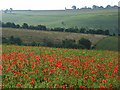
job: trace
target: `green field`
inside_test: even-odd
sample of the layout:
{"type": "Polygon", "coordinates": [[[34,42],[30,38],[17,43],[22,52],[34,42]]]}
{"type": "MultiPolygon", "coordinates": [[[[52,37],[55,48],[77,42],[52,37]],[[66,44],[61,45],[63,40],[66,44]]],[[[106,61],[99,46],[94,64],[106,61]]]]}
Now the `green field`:
{"type": "Polygon", "coordinates": [[[105,49],[118,51],[119,48],[118,47],[119,44],[117,43],[120,42],[119,40],[118,42],[119,39],[118,38],[120,37],[107,37],[103,39],[99,42],[98,43],[96,46],[96,49],[101,50],[105,50],[105,49]]]}
{"type": "Polygon", "coordinates": [[[40,25],[38,24],[46,25],[48,27],[63,27],[67,28],[70,27],[74,27],[76,26],[80,28],[82,27],[89,28],[100,28],[105,30],[106,29],[110,29],[112,33],[113,31],[116,32],[117,32],[118,22],[118,10],[116,9],[105,9],[101,10],[56,10],[46,11],[42,10],[34,11],[13,11],[13,13],[3,13],[2,16],[3,22],[14,22],[14,23],[22,25],[24,23],[28,23],[30,25],[40,25]],[[63,21],[65,25],[62,24],[63,21]]]}

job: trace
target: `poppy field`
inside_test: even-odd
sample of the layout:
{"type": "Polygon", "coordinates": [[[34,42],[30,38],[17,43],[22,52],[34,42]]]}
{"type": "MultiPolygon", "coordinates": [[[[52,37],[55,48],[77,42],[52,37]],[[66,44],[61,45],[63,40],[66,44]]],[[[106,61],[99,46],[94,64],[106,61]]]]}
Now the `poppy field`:
{"type": "Polygon", "coordinates": [[[109,51],[86,50],[70,49],[51,48],[45,47],[40,47],[24,46],[4,45],[2,47],[2,66],[0,66],[0,68],[2,71],[2,87],[5,88],[72,88],[118,88],[120,87],[119,82],[120,84],[120,76],[118,75],[119,71],[118,67],[118,56],[120,56],[117,52],[109,51]]]}

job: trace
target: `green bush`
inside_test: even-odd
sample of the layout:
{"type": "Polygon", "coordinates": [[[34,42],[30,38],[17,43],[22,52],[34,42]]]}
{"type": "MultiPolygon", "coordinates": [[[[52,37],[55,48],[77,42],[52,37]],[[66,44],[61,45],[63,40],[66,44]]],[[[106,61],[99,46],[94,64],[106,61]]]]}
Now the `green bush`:
{"type": "Polygon", "coordinates": [[[79,45],[83,45],[86,49],[90,49],[91,48],[91,44],[92,44],[90,40],[83,38],[82,37],[79,41],[79,45]]]}

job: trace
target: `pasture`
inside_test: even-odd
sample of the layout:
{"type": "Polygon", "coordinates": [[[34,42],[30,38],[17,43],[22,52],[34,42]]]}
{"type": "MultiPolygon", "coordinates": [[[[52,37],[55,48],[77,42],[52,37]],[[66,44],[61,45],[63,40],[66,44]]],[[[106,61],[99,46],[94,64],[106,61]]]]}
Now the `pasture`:
{"type": "Polygon", "coordinates": [[[118,27],[118,10],[116,9],[104,9],[102,10],[40,10],[24,11],[14,11],[11,13],[3,13],[2,16],[3,22],[14,22],[14,23],[22,25],[24,23],[28,23],[30,25],[37,25],[41,24],[46,26],[50,28],[57,27],[65,27],[63,28],[75,27],[82,28],[80,27],[90,28],[99,29],[97,28],[104,29],[102,30],[109,29],[112,33],[113,31],[117,33],[118,27]],[[61,23],[64,22],[64,24],[61,23]]]}

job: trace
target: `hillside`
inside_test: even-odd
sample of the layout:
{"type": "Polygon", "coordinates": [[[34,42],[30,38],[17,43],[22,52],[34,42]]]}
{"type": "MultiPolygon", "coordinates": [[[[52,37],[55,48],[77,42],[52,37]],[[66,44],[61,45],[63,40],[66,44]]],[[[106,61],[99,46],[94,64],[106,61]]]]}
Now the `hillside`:
{"type": "Polygon", "coordinates": [[[49,11],[45,10],[47,11],[42,10],[26,11],[13,11],[13,13],[3,13],[2,16],[3,22],[14,22],[14,23],[22,25],[24,22],[29,24],[30,25],[36,25],[40,24],[45,25],[48,27],[52,28],[53,27],[63,27],[67,28],[70,27],[74,27],[76,26],[80,28],[82,27],[89,28],[95,28],[108,29],[112,32],[117,32],[118,23],[117,25],[118,17],[118,10],[116,9],[107,9],[103,10],[57,10],[49,11]],[[64,25],[61,23],[64,22],[64,25]]]}
{"type": "Polygon", "coordinates": [[[34,41],[40,43],[41,41],[41,43],[45,40],[43,39],[53,40],[54,42],[55,43],[60,42],[65,39],[73,39],[77,41],[84,37],[88,39],[92,42],[93,46],[95,44],[100,40],[108,36],[100,35],[85,34],[75,33],[62,32],[58,32],[50,31],[52,32],[48,31],[39,31],[35,30],[19,29],[7,28],[3,28],[2,32],[2,36],[4,37],[8,37],[12,36],[19,37],[21,38],[23,42],[28,43],[30,43],[34,41]]]}
{"type": "Polygon", "coordinates": [[[117,42],[120,42],[119,38],[118,40],[119,37],[107,37],[103,39],[99,42],[98,43],[96,46],[96,49],[99,50],[105,50],[108,49],[106,50],[118,51],[119,47],[118,49],[119,43],[117,42]]]}

